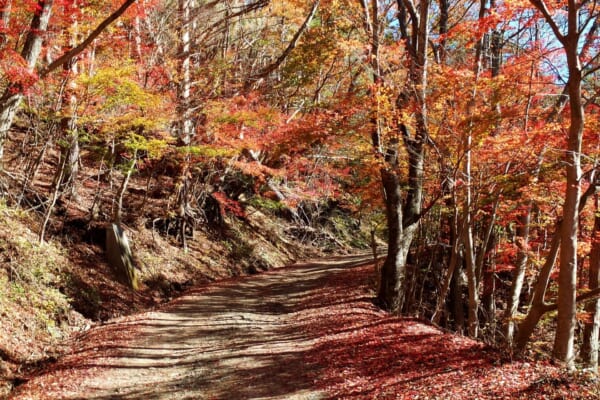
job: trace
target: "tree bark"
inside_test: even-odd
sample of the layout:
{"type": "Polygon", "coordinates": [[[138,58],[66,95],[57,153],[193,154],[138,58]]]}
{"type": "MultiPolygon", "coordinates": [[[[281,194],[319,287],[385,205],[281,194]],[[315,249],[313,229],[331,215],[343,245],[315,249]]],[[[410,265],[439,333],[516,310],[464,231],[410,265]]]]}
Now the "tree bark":
{"type": "Polygon", "coordinates": [[[62,178],[61,186],[66,189],[68,188],[70,196],[75,199],[77,198],[77,179],[79,172],[80,149],[79,140],[79,136],[77,126],[77,117],[76,112],[72,107],[71,109],[73,113],[64,123],[64,132],[68,142],[67,146],[63,151],[63,157],[67,158],[66,162],[64,174],[62,178]]]}
{"type": "Polygon", "coordinates": [[[506,327],[505,335],[508,345],[512,347],[513,343],[516,324],[515,317],[517,313],[524,281],[528,258],[529,234],[530,228],[531,214],[533,206],[530,201],[523,215],[519,216],[519,226],[517,229],[517,248],[518,246],[517,258],[508,300],[507,308],[505,313],[506,327]]]}
{"type": "MultiPolygon", "coordinates": [[[[519,219],[519,226],[517,230],[517,237],[519,238],[517,244],[518,250],[516,263],[507,306],[504,317],[506,321],[505,330],[506,343],[511,347],[513,346],[516,324],[514,319],[517,313],[523,286],[528,259],[529,238],[530,230],[531,216],[534,206],[534,202],[529,199],[524,213],[519,219]]],[[[538,161],[534,177],[538,177],[543,163],[545,147],[538,157],[538,161]]],[[[527,131],[527,121],[525,128],[527,131]]]]}
{"type": "MultiPolygon", "coordinates": [[[[467,328],[469,336],[477,338],[479,329],[478,312],[480,300],[479,297],[479,288],[480,284],[477,272],[473,227],[472,208],[472,178],[471,174],[472,160],[472,132],[474,127],[473,118],[475,112],[474,108],[477,91],[477,83],[482,70],[482,61],[484,49],[484,36],[477,43],[475,60],[474,79],[474,84],[471,97],[468,108],[468,113],[470,121],[467,128],[463,134],[462,143],[464,155],[463,160],[463,175],[465,180],[462,216],[464,223],[463,235],[461,239],[463,244],[465,256],[468,292],[468,313],[467,328]]],[[[485,15],[487,2],[484,0],[480,0],[479,19],[483,19],[485,15]]]]}
{"type": "Polygon", "coordinates": [[[403,306],[404,295],[403,288],[406,272],[406,260],[408,252],[404,243],[402,204],[401,192],[399,179],[395,171],[387,169],[381,169],[381,176],[382,183],[385,194],[385,203],[388,228],[388,247],[387,256],[381,270],[381,280],[380,289],[378,295],[378,301],[381,307],[391,312],[396,313],[400,312],[403,306]]]}
{"type": "Polygon", "coordinates": [[[481,271],[482,277],[480,278],[483,287],[481,299],[484,323],[488,325],[488,331],[495,336],[496,328],[496,305],[495,301],[496,289],[495,262],[496,234],[492,231],[495,224],[495,218],[493,215],[490,219],[490,236],[486,239],[481,251],[482,258],[481,271]]]}
{"type": "MultiPolygon", "coordinates": [[[[456,237],[460,237],[461,233],[457,233],[458,211],[455,205],[453,216],[448,218],[449,222],[450,234],[449,243],[452,244],[451,248],[449,264],[437,298],[436,307],[431,319],[434,324],[439,325],[441,320],[446,301],[447,296],[451,286],[452,280],[460,258],[459,251],[459,246],[460,242],[456,237]]],[[[449,200],[447,206],[455,204],[455,200],[449,200]]]]}
{"type": "Polygon", "coordinates": [[[42,222],[40,229],[39,236],[38,234],[39,243],[43,243],[45,239],[45,235],[47,227],[55,205],[60,193],[61,183],[66,165],[66,159],[62,158],[62,162],[59,157],[59,164],[58,168],[55,173],[55,176],[53,180],[52,190],[42,222]]]}
{"type": "Polygon", "coordinates": [[[439,34],[442,39],[441,39],[436,47],[435,52],[436,58],[438,63],[442,65],[446,63],[446,56],[447,56],[445,35],[447,34],[448,30],[449,14],[450,8],[450,4],[449,0],[439,0],[439,34]]]}
{"type": "Polygon", "coordinates": [[[566,87],[569,95],[570,120],[565,158],[566,180],[565,200],[563,206],[563,219],[560,232],[561,238],[558,298],[558,312],[556,333],[553,350],[553,354],[555,358],[566,363],[569,368],[574,364],[574,345],[576,321],[577,257],[579,204],[581,200],[581,153],[584,123],[585,121],[581,90],[582,76],[582,68],[579,56],[581,49],[579,45],[581,36],[580,21],[584,26],[590,21],[581,21],[582,17],[579,12],[580,5],[574,0],[568,0],[568,6],[566,11],[567,25],[566,33],[562,33],[558,23],[553,18],[544,0],[530,0],[542,15],[565,51],[568,70],[568,79],[566,87]]]}
{"type": "Polygon", "coordinates": [[[454,270],[451,283],[450,306],[454,323],[454,329],[459,334],[464,334],[465,320],[463,286],[464,288],[462,274],[464,261],[462,256],[458,255],[457,266],[454,270]]]}
{"type": "Polygon", "coordinates": [[[192,35],[193,31],[192,26],[192,9],[195,4],[195,0],[178,0],[180,24],[179,39],[179,70],[180,82],[178,88],[178,100],[177,109],[179,121],[178,132],[177,131],[179,145],[185,146],[185,158],[183,162],[177,200],[179,225],[179,234],[184,252],[187,252],[186,230],[187,218],[186,210],[188,209],[188,188],[189,184],[188,179],[190,158],[189,149],[195,129],[192,117],[191,92],[192,81],[191,76],[191,53],[192,35]]]}
{"type": "MultiPolygon", "coordinates": [[[[537,281],[534,286],[534,290],[529,310],[525,319],[520,323],[518,328],[515,349],[517,353],[523,351],[540,318],[547,312],[558,309],[558,303],[546,304],[544,300],[545,295],[550,278],[551,271],[557,260],[562,238],[561,234],[562,220],[556,223],[555,231],[552,238],[550,249],[545,262],[538,276],[537,281]]],[[[578,207],[578,215],[582,212],[588,200],[595,192],[595,186],[591,185],[585,193],[581,196],[581,200],[578,207]]],[[[595,298],[600,292],[599,288],[575,297],[575,303],[595,298]]]]}
{"type": "MultiPolygon", "coordinates": [[[[67,80],[70,80],[67,84],[63,102],[69,105],[68,111],[69,116],[63,118],[61,127],[69,145],[63,151],[63,157],[67,157],[64,174],[62,178],[61,186],[63,186],[63,193],[68,188],[70,196],[76,200],[77,198],[77,181],[79,170],[80,152],[78,122],[78,106],[76,78],[78,74],[78,64],[75,58],[70,63],[66,64],[65,68],[69,73],[67,80]]],[[[78,30],[77,20],[71,25],[70,36],[70,45],[75,47],[78,30]]]]}
{"type": "MultiPolygon", "coordinates": [[[[598,355],[600,348],[599,338],[600,330],[600,298],[586,304],[586,310],[588,314],[588,318],[592,318],[584,326],[584,335],[582,349],[581,347],[582,358],[587,367],[596,371],[598,367],[598,355]]],[[[589,268],[589,289],[594,290],[600,288],[600,197],[597,193],[595,196],[595,212],[594,225],[592,235],[592,247],[590,255],[589,268]]],[[[595,184],[600,182],[592,182],[595,184]]]]}
{"type": "Polygon", "coordinates": [[[546,305],[544,300],[548,284],[552,270],[556,262],[560,248],[561,236],[560,232],[561,224],[559,223],[553,236],[549,253],[538,277],[538,279],[534,287],[534,291],[530,308],[524,320],[519,324],[516,338],[515,349],[517,353],[523,352],[537,324],[546,311],[545,307],[546,305]]]}
{"type": "Polygon", "coordinates": [[[569,91],[570,121],[566,159],[566,169],[567,181],[561,231],[561,242],[559,278],[557,327],[553,351],[555,357],[571,366],[574,360],[574,345],[576,322],[577,256],[578,234],[578,211],[581,194],[581,157],[582,137],[584,125],[584,113],[581,94],[581,83],[582,73],[578,55],[577,38],[578,23],[574,0],[569,0],[569,32],[575,32],[567,39],[565,47],[569,69],[569,91]]]}
{"type": "MultiPolygon", "coordinates": [[[[36,10],[31,22],[30,27],[21,55],[26,62],[28,72],[33,72],[37,61],[42,49],[43,38],[47,30],[53,4],[53,0],[39,0],[37,4],[36,10]]],[[[18,83],[10,83],[0,98],[0,163],[3,158],[4,144],[7,138],[8,132],[11,127],[17,111],[23,98],[23,89],[18,83]]]]}
{"type": "Polygon", "coordinates": [[[132,174],[135,168],[137,161],[137,150],[134,150],[133,156],[129,166],[128,166],[126,171],[122,182],[119,188],[116,199],[116,203],[113,215],[113,223],[120,225],[122,218],[122,212],[124,195],[126,191],[132,174]]]}
{"type": "MultiPolygon", "coordinates": [[[[398,313],[404,308],[405,294],[406,263],[409,250],[417,229],[422,210],[425,145],[428,137],[427,126],[426,92],[427,86],[427,64],[429,1],[420,1],[418,10],[411,10],[414,15],[412,40],[409,45],[411,86],[399,94],[396,104],[398,109],[405,107],[408,100],[412,100],[417,109],[415,117],[415,134],[411,135],[407,126],[399,122],[397,129],[408,155],[408,185],[404,202],[402,199],[400,182],[397,169],[398,161],[397,139],[391,140],[385,157],[387,166],[381,169],[382,182],[385,192],[386,214],[388,218],[388,230],[389,234],[388,253],[382,269],[381,287],[378,296],[379,303],[387,310],[398,313]]],[[[373,29],[377,29],[378,17],[376,3],[373,7],[371,16],[373,29]]],[[[373,144],[374,148],[381,142],[374,139],[373,144]]]]}
{"type": "Polygon", "coordinates": [[[180,144],[186,145],[190,144],[194,129],[192,120],[190,100],[191,92],[191,11],[193,0],[180,0],[178,1],[181,28],[179,34],[179,70],[180,82],[178,88],[178,99],[177,108],[179,121],[179,125],[177,134],[180,144]]]}

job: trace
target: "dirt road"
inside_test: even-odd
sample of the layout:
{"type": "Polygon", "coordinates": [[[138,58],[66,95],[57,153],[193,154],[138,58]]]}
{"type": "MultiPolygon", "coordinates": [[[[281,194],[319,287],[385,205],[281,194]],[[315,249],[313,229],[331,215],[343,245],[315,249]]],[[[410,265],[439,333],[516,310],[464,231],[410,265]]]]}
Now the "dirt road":
{"type": "Polygon", "coordinates": [[[326,260],[278,269],[264,274],[234,279],[194,290],[160,310],[116,320],[109,324],[93,328],[73,342],[71,353],[17,389],[12,399],[69,399],[104,400],[141,399],[146,400],[179,399],[361,399],[585,399],[600,398],[600,387],[592,382],[581,385],[547,362],[515,361],[475,340],[442,331],[421,321],[388,315],[373,305],[373,265],[364,264],[370,258],[357,256],[326,260]]]}
{"type": "Polygon", "coordinates": [[[84,347],[60,363],[49,373],[22,386],[13,398],[25,399],[44,398],[69,399],[318,399],[324,397],[322,392],[313,389],[313,378],[318,371],[304,369],[303,353],[314,344],[316,337],[299,330],[301,304],[322,287],[324,277],[364,262],[365,257],[346,257],[290,267],[264,274],[220,283],[208,288],[198,290],[180,298],[163,310],[144,314],[103,327],[80,341],[84,342],[84,347]]]}

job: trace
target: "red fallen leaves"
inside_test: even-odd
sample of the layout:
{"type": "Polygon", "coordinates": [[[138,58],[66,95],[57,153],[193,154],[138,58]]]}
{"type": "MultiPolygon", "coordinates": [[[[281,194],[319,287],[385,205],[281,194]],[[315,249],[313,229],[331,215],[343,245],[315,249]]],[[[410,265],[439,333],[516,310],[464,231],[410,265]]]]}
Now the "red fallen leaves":
{"type": "MultiPolygon", "coordinates": [[[[264,347],[257,365],[249,365],[249,355],[242,352],[245,368],[234,371],[242,388],[249,383],[250,391],[238,390],[223,396],[211,396],[210,388],[206,398],[282,398],[301,389],[323,391],[331,399],[553,399],[598,398],[598,391],[564,375],[559,368],[544,363],[508,362],[496,351],[476,341],[448,333],[417,320],[391,316],[377,309],[371,302],[369,285],[374,281],[372,267],[339,267],[334,262],[326,264],[328,272],[324,275],[322,266],[313,270],[301,265],[265,273],[257,286],[253,286],[250,278],[244,278],[246,289],[240,288],[240,278],[233,278],[215,285],[199,287],[193,291],[207,295],[214,294],[218,312],[241,306],[245,312],[281,316],[276,329],[263,331],[257,336],[251,335],[235,336],[232,343],[244,350],[260,343],[264,347]],[[260,307],[261,299],[276,299],[286,305],[282,308],[260,307]],[[300,272],[307,277],[281,282],[287,272],[300,272]],[[242,299],[227,303],[232,293],[241,294],[242,299]]],[[[77,393],[75,385],[88,375],[94,376],[123,362],[122,357],[139,347],[139,339],[130,340],[137,334],[144,334],[143,322],[152,320],[154,315],[145,314],[121,319],[83,334],[73,344],[73,353],[48,368],[46,373],[17,389],[12,398],[66,398],[65,393],[77,393]]],[[[189,297],[176,300],[164,309],[177,312],[190,301],[189,297]]],[[[240,333],[250,326],[244,321],[240,333]]],[[[169,395],[156,391],[157,398],[169,395]]],[[[219,366],[216,358],[210,366],[219,366]]],[[[214,342],[208,341],[206,346],[214,346],[214,342]]],[[[200,346],[199,351],[211,349],[200,346]]]]}
{"type": "Polygon", "coordinates": [[[225,193],[221,192],[215,192],[211,195],[219,204],[221,216],[222,215],[230,214],[242,218],[246,217],[246,214],[241,204],[238,202],[229,198],[225,193]]]}
{"type": "Polygon", "coordinates": [[[589,398],[599,395],[590,387],[585,387],[564,376],[561,369],[544,363],[530,363],[523,361],[505,361],[499,352],[475,340],[447,333],[417,320],[395,317],[381,312],[365,298],[365,288],[373,278],[372,266],[355,268],[334,275],[320,293],[328,293],[327,298],[317,293],[302,305],[298,318],[306,332],[319,338],[312,350],[305,355],[305,363],[313,372],[313,381],[318,388],[326,390],[333,399],[524,399],[589,398]]]}
{"type": "Polygon", "coordinates": [[[33,370],[22,375],[27,380],[37,376],[36,380],[29,382],[18,388],[11,394],[11,399],[25,398],[20,393],[27,392],[26,399],[61,398],[63,393],[75,390],[80,382],[86,377],[97,375],[102,368],[106,368],[105,359],[121,354],[128,346],[131,339],[141,328],[135,323],[136,316],[120,317],[108,324],[93,329],[80,334],[71,341],[69,354],[56,364],[46,364],[42,370],[33,370]]]}

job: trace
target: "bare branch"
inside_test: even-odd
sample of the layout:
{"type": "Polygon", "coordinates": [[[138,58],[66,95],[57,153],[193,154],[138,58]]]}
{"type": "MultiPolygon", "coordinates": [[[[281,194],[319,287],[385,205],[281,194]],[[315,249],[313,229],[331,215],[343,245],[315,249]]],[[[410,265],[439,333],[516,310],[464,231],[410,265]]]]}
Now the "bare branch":
{"type": "MultiPolygon", "coordinates": [[[[579,295],[575,298],[576,303],[584,303],[595,300],[600,298],[600,288],[596,288],[594,289],[579,295]]],[[[543,308],[544,312],[548,312],[556,310],[558,307],[558,303],[553,303],[549,304],[545,304],[543,308]]]]}
{"type": "Polygon", "coordinates": [[[261,71],[257,74],[252,77],[254,79],[258,79],[263,78],[267,76],[272,72],[276,70],[285,60],[296,46],[299,40],[302,35],[307,29],[314,16],[315,15],[320,3],[320,0],[316,0],[313,4],[308,14],[303,23],[295,34],[285,50],[283,52],[275,61],[266,67],[261,71]]]}
{"type": "Polygon", "coordinates": [[[121,16],[130,6],[136,2],[136,0],[126,0],[121,6],[121,7],[114,12],[98,25],[95,30],[91,32],[89,36],[78,45],[67,52],[51,63],[39,73],[39,77],[43,78],[56,69],[67,63],[82,52],[113,22],[121,16]]]}
{"type": "Polygon", "coordinates": [[[545,0],[529,0],[542,14],[544,18],[551,28],[557,39],[564,45],[566,40],[565,36],[561,33],[560,29],[552,17],[544,1],[545,0]]]}

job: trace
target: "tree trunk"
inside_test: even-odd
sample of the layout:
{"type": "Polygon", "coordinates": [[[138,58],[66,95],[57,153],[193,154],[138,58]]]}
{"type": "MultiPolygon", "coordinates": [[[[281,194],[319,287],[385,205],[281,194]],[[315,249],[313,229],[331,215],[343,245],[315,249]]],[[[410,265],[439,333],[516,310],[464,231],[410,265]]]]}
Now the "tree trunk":
{"type": "Polygon", "coordinates": [[[139,288],[139,283],[135,268],[130,245],[125,233],[119,225],[115,223],[110,223],[106,229],[106,253],[109,264],[114,270],[118,277],[123,283],[127,284],[129,288],[135,291],[139,288]]]}
{"type": "Polygon", "coordinates": [[[80,149],[79,140],[79,136],[76,124],[77,124],[77,115],[72,115],[69,119],[68,123],[69,127],[67,131],[69,143],[68,146],[65,150],[64,155],[67,159],[66,164],[66,168],[62,183],[65,188],[69,187],[69,194],[73,199],[77,199],[77,194],[78,190],[77,185],[77,180],[79,172],[80,149]]]}
{"type": "Polygon", "coordinates": [[[544,299],[551,273],[557,259],[561,240],[560,227],[559,223],[553,236],[549,253],[536,282],[534,287],[534,291],[530,308],[524,320],[519,324],[516,338],[515,349],[517,353],[523,352],[537,324],[546,311],[544,299]]]}
{"type": "MultiPolygon", "coordinates": [[[[411,84],[398,95],[397,104],[398,111],[409,105],[408,101],[412,100],[418,110],[415,116],[416,123],[414,136],[410,134],[408,127],[401,123],[397,124],[397,135],[401,136],[408,155],[408,188],[403,202],[398,167],[398,152],[399,138],[392,138],[388,143],[385,158],[385,164],[380,171],[385,198],[385,203],[388,228],[388,253],[381,272],[381,284],[378,296],[379,303],[387,310],[396,313],[401,312],[404,306],[405,297],[406,265],[408,253],[417,229],[421,214],[423,187],[424,146],[427,139],[427,118],[425,98],[427,82],[427,58],[429,1],[420,1],[418,13],[412,21],[415,34],[409,44],[411,60],[410,68],[411,84]]],[[[371,21],[370,28],[372,37],[370,58],[375,86],[381,83],[378,54],[379,48],[379,9],[377,0],[372,0],[370,13],[371,21]]],[[[373,118],[372,145],[377,155],[382,156],[382,140],[379,126],[380,118],[377,105],[376,86],[373,95],[373,102],[375,110],[373,118]]]]}
{"type": "Polygon", "coordinates": [[[113,215],[113,223],[120,225],[122,218],[122,212],[124,195],[126,191],[129,181],[134,170],[137,162],[137,152],[135,149],[132,160],[131,160],[119,189],[117,195],[116,199],[116,203],[113,215]]]}
{"type": "MultiPolygon", "coordinates": [[[[472,211],[473,207],[472,192],[472,178],[471,174],[472,160],[472,134],[474,127],[473,118],[475,113],[474,108],[477,91],[477,83],[482,70],[482,61],[484,49],[484,36],[477,43],[475,60],[474,81],[471,99],[468,106],[469,123],[467,129],[463,132],[462,144],[464,154],[462,171],[465,181],[464,190],[463,211],[464,228],[461,240],[463,244],[465,256],[468,292],[468,317],[467,328],[469,336],[474,337],[478,337],[479,323],[478,319],[479,303],[479,281],[476,269],[476,256],[475,252],[472,211]]],[[[487,0],[480,0],[479,19],[483,19],[485,15],[487,0]]]]}
{"type": "Polygon", "coordinates": [[[496,288],[495,267],[495,260],[496,234],[492,231],[495,224],[495,219],[493,215],[490,219],[490,224],[484,245],[481,252],[481,267],[477,268],[481,270],[482,278],[478,278],[483,282],[483,288],[481,300],[484,316],[483,320],[488,326],[490,332],[495,333],[496,327],[496,315],[495,292],[496,288]]]}
{"type": "MultiPolygon", "coordinates": [[[[68,145],[63,152],[66,162],[65,170],[61,184],[63,187],[63,193],[68,187],[70,196],[77,201],[77,181],[79,170],[80,151],[78,125],[78,112],[77,85],[75,81],[78,74],[78,64],[75,57],[71,62],[65,65],[65,70],[70,73],[66,79],[70,80],[67,84],[63,102],[69,105],[69,116],[64,118],[62,122],[62,129],[64,134],[67,139],[68,145]]],[[[78,24],[76,20],[70,27],[70,46],[75,48],[78,32],[78,24]]]]}
{"type": "MultiPolygon", "coordinates": [[[[598,353],[600,349],[599,339],[600,329],[600,298],[586,304],[586,310],[589,315],[590,320],[585,323],[583,344],[581,350],[583,360],[587,367],[594,370],[596,373],[598,366],[598,353]]],[[[593,290],[600,287],[600,197],[597,193],[595,196],[595,207],[596,211],[594,221],[594,226],[592,234],[592,247],[590,255],[589,268],[589,289],[593,290]]],[[[600,183],[600,182],[595,182],[591,184],[600,183]]]]}
{"type": "Polygon", "coordinates": [[[463,140],[464,152],[464,159],[463,172],[465,179],[465,195],[462,212],[463,223],[464,227],[462,236],[460,239],[463,244],[464,257],[466,264],[466,269],[468,293],[468,310],[467,331],[469,336],[474,337],[478,337],[479,323],[478,319],[479,299],[479,282],[476,271],[475,250],[472,224],[473,224],[471,212],[472,204],[471,179],[471,146],[472,139],[470,129],[465,135],[463,140]]]}
{"type": "MultiPolygon", "coordinates": [[[[42,44],[44,35],[47,30],[53,4],[53,0],[39,0],[30,27],[21,55],[25,60],[27,64],[27,71],[33,72],[42,48],[42,44]]],[[[0,100],[0,162],[2,161],[5,142],[19,106],[23,98],[22,89],[19,84],[11,83],[6,89],[0,100]]]]}
{"type": "Polygon", "coordinates": [[[473,236],[470,227],[470,222],[468,222],[469,226],[465,230],[465,236],[464,240],[465,250],[465,256],[467,277],[468,297],[468,316],[467,327],[468,335],[474,338],[478,336],[479,328],[478,314],[479,306],[479,283],[475,271],[475,267],[473,243],[473,236]]]}
{"type": "Polygon", "coordinates": [[[448,31],[449,14],[450,8],[450,4],[449,0],[439,0],[439,19],[438,23],[439,29],[439,34],[441,38],[438,42],[438,45],[434,49],[434,53],[436,58],[436,62],[442,65],[446,63],[447,54],[446,47],[446,35],[448,31]]]}
{"type": "MultiPolygon", "coordinates": [[[[519,218],[517,232],[517,248],[518,246],[517,260],[513,276],[507,308],[504,316],[506,321],[505,334],[507,344],[511,347],[513,346],[516,323],[514,319],[517,313],[525,277],[526,269],[528,260],[529,240],[531,217],[534,207],[534,202],[529,200],[524,214],[519,218]]],[[[544,159],[545,147],[538,157],[538,161],[535,173],[536,180],[539,175],[544,159]]],[[[527,132],[527,122],[525,122],[525,129],[527,132]]]]}
{"type": "MultiPolygon", "coordinates": [[[[406,267],[406,260],[421,217],[423,194],[425,146],[428,137],[427,128],[427,109],[426,104],[427,74],[428,25],[429,15],[429,1],[421,1],[419,5],[419,15],[418,22],[413,20],[416,37],[412,44],[410,74],[412,78],[412,87],[406,89],[405,93],[401,93],[397,101],[397,105],[400,110],[406,105],[404,101],[409,93],[417,107],[415,118],[415,134],[411,135],[407,126],[399,123],[398,130],[402,137],[408,156],[408,185],[402,210],[399,214],[400,219],[392,222],[398,221],[401,225],[400,234],[395,245],[396,251],[388,253],[386,263],[390,268],[393,264],[397,269],[395,287],[402,287],[405,281],[406,267]]],[[[404,294],[401,290],[398,294],[398,298],[390,303],[401,305],[400,312],[403,306],[404,294]]],[[[394,154],[396,166],[398,155],[396,151],[394,154]]],[[[399,206],[401,201],[390,206],[399,206]]],[[[382,275],[382,280],[388,279],[382,275]]],[[[399,186],[396,192],[400,193],[399,186]]],[[[391,282],[385,285],[392,286],[391,282]]]]}
{"type": "Polygon", "coordinates": [[[177,199],[178,205],[177,213],[179,221],[179,234],[184,252],[187,252],[186,230],[188,202],[187,190],[189,185],[188,178],[190,158],[189,147],[195,132],[194,123],[192,119],[191,89],[192,83],[191,75],[192,59],[191,49],[193,28],[192,23],[192,9],[195,4],[195,0],[178,0],[180,24],[179,39],[179,71],[180,81],[178,87],[178,96],[177,111],[179,120],[178,133],[177,131],[179,145],[186,147],[177,199]]]}
{"type": "Polygon", "coordinates": [[[506,327],[505,335],[508,345],[512,347],[514,338],[514,333],[516,325],[515,317],[517,313],[523,286],[528,258],[528,249],[531,214],[533,206],[530,201],[524,214],[519,217],[519,226],[517,229],[517,244],[518,248],[517,259],[513,273],[513,277],[508,300],[507,308],[505,313],[506,327]]]}
{"type": "Polygon", "coordinates": [[[40,243],[44,243],[46,230],[55,205],[60,193],[61,183],[66,165],[66,159],[60,160],[61,157],[59,157],[59,166],[55,173],[55,176],[53,180],[52,190],[42,222],[42,223],[38,237],[40,243]]]}
{"type": "Polygon", "coordinates": [[[388,253],[382,269],[381,287],[378,296],[379,303],[387,310],[396,313],[401,312],[404,306],[405,297],[406,263],[411,244],[416,233],[421,215],[423,187],[424,143],[426,135],[425,128],[424,105],[417,120],[417,131],[414,138],[409,137],[406,126],[402,125],[398,128],[403,134],[405,145],[408,151],[409,167],[409,182],[405,202],[402,201],[401,185],[397,170],[398,162],[398,144],[392,141],[386,155],[386,162],[389,167],[381,169],[381,175],[385,196],[386,213],[388,226],[388,253]]]}
{"type": "MultiPolygon", "coordinates": [[[[569,87],[570,121],[567,150],[565,164],[567,179],[565,198],[563,209],[563,221],[561,229],[561,243],[558,300],[558,308],[557,325],[553,353],[555,357],[571,366],[574,360],[574,345],[576,322],[577,256],[578,234],[578,211],[581,194],[581,168],[580,161],[581,157],[582,137],[584,125],[584,113],[581,94],[581,85],[582,73],[578,55],[577,40],[565,46],[569,68],[569,87]]],[[[577,15],[576,10],[571,10],[571,4],[574,0],[569,0],[569,31],[577,32],[577,15]]]]}
{"type": "Polygon", "coordinates": [[[484,322],[487,326],[488,330],[492,336],[492,342],[495,342],[496,324],[497,326],[496,315],[496,305],[495,301],[496,289],[495,264],[494,260],[490,257],[486,261],[483,273],[483,289],[481,301],[484,314],[484,322]]]}
{"type": "Polygon", "coordinates": [[[463,259],[459,254],[457,261],[457,266],[454,270],[451,283],[451,291],[450,296],[451,302],[450,307],[454,323],[454,329],[459,334],[464,334],[465,318],[464,307],[462,274],[463,264],[463,259]]]}
{"type": "MultiPolygon", "coordinates": [[[[566,86],[569,97],[570,119],[565,157],[566,181],[565,200],[563,206],[563,219],[560,232],[561,238],[558,298],[558,310],[556,334],[554,343],[553,354],[555,358],[566,363],[568,367],[572,367],[574,360],[574,345],[576,321],[577,257],[579,204],[581,200],[581,152],[585,119],[581,92],[582,76],[582,69],[579,54],[582,50],[580,43],[581,36],[585,29],[580,29],[580,23],[583,17],[580,13],[580,4],[574,0],[568,0],[565,17],[567,21],[566,34],[560,28],[543,0],[530,0],[542,15],[552,31],[564,49],[568,68],[568,80],[566,86]]],[[[583,21],[584,27],[587,22],[583,21]]]]}
{"type": "Polygon", "coordinates": [[[190,98],[191,94],[191,10],[194,0],[178,0],[181,27],[179,34],[180,45],[179,46],[179,72],[180,82],[178,88],[178,101],[177,108],[179,120],[178,134],[178,138],[181,144],[189,145],[194,132],[191,110],[190,98]]]}
{"type": "Polygon", "coordinates": [[[460,241],[456,240],[461,234],[457,233],[458,213],[455,201],[455,197],[453,194],[452,199],[447,199],[446,206],[450,207],[454,204],[454,211],[453,215],[447,218],[450,232],[449,241],[452,245],[450,253],[450,257],[447,270],[443,280],[437,300],[436,307],[431,319],[434,324],[439,325],[445,306],[447,297],[454,274],[460,258],[459,251],[459,247],[460,241]]]}
{"type": "Polygon", "coordinates": [[[378,295],[378,302],[383,308],[391,312],[396,313],[400,312],[403,306],[404,295],[403,288],[406,272],[406,260],[408,252],[403,243],[403,239],[404,235],[402,223],[403,219],[401,191],[399,179],[395,171],[387,169],[381,169],[381,176],[383,187],[385,194],[385,201],[388,230],[388,245],[387,256],[381,270],[381,280],[380,289],[378,295]]]}
{"type": "MultiPolygon", "coordinates": [[[[538,279],[534,286],[534,290],[529,311],[525,319],[519,325],[515,349],[517,353],[523,351],[528,341],[540,318],[547,312],[558,308],[545,303],[544,298],[550,278],[551,272],[557,260],[562,238],[562,220],[556,223],[555,231],[552,237],[549,254],[546,257],[546,261],[539,274],[538,279]]],[[[583,211],[588,199],[595,193],[595,186],[591,185],[581,198],[578,208],[578,216],[583,211]]]]}

